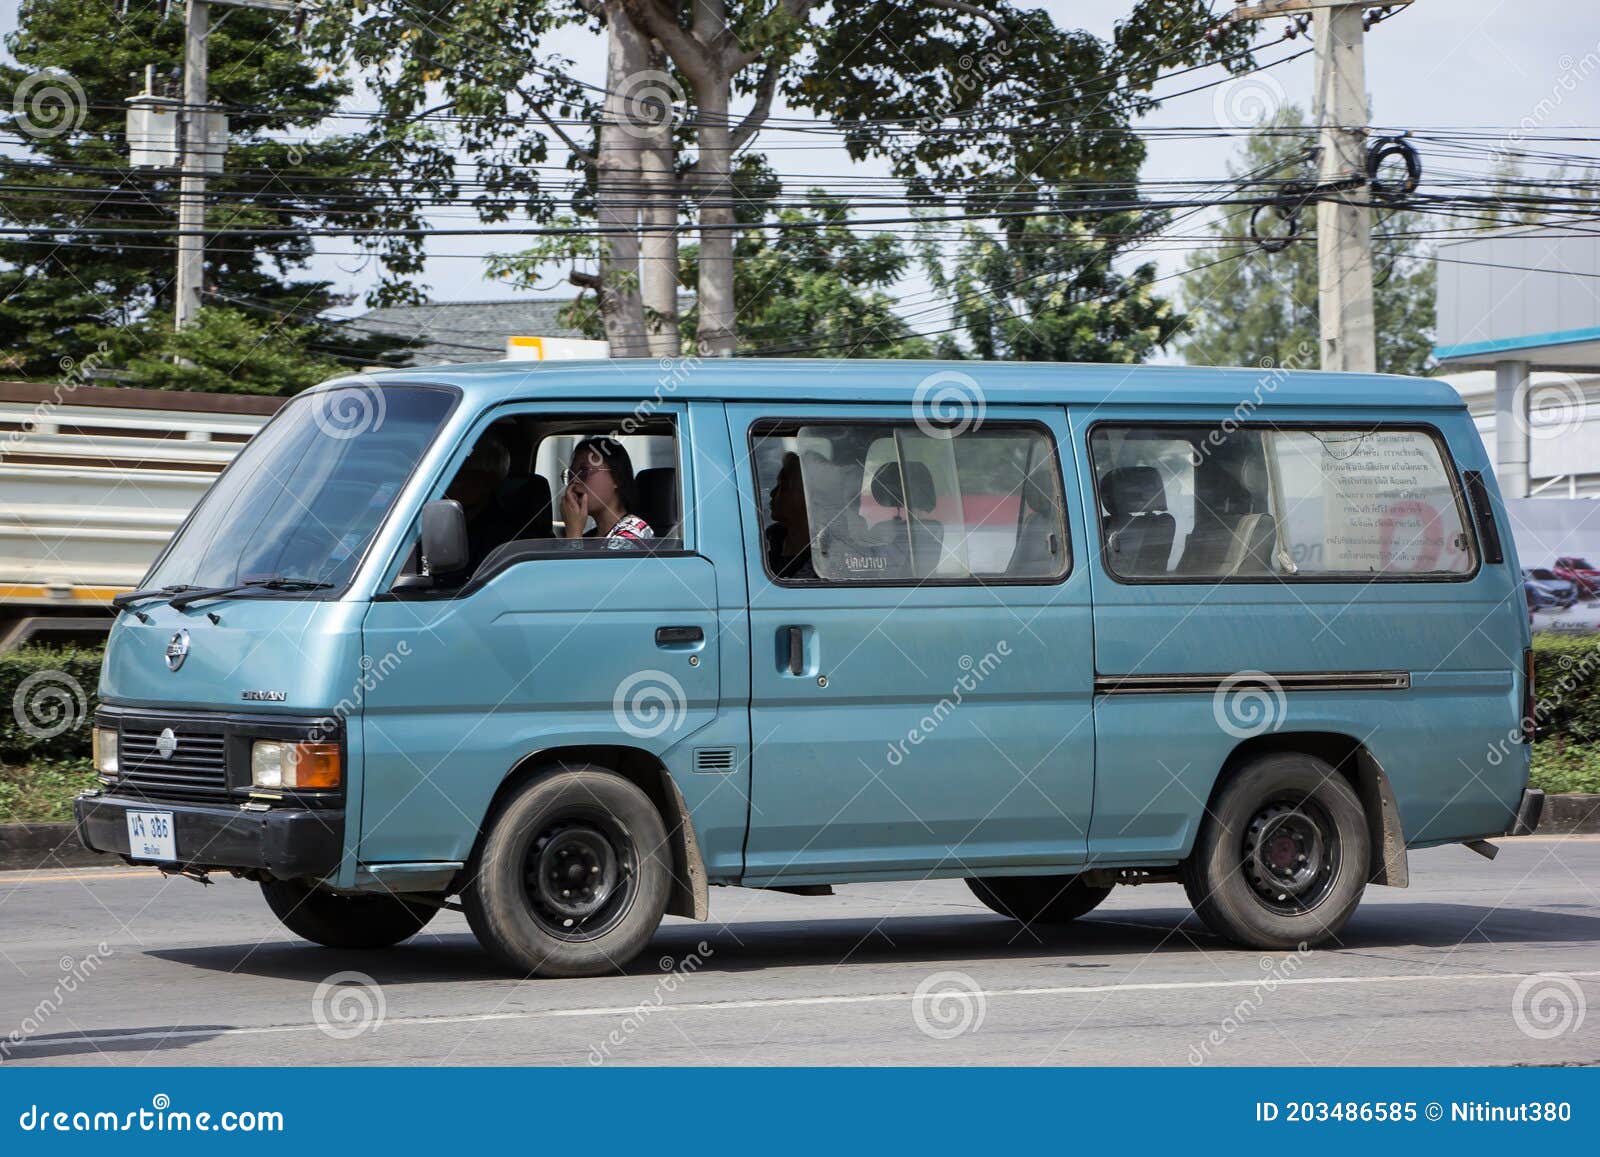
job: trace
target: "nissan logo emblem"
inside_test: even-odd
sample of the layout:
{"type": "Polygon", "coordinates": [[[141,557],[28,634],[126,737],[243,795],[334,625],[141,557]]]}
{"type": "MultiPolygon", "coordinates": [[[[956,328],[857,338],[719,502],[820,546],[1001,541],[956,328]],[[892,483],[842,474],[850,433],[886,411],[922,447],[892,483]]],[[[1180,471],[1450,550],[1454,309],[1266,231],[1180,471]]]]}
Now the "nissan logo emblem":
{"type": "Polygon", "coordinates": [[[178,671],[183,665],[188,655],[190,648],[190,638],[187,630],[180,629],[171,636],[165,648],[165,662],[169,669],[174,672],[178,671]]]}
{"type": "Polygon", "coordinates": [[[156,740],[156,752],[162,760],[170,759],[177,749],[177,739],[172,729],[168,727],[162,730],[156,740]]]}

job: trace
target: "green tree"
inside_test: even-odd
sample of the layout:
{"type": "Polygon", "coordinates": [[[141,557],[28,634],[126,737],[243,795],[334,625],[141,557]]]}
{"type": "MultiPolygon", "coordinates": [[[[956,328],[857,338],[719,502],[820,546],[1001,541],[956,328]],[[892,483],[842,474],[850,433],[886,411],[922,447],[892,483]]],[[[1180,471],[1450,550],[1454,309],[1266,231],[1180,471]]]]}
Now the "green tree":
{"type": "Polygon", "coordinates": [[[945,342],[944,353],[960,353],[967,345],[979,359],[1138,362],[1165,344],[1183,323],[1183,317],[1152,289],[1157,269],[1152,262],[1119,272],[1112,259],[1149,229],[1148,220],[1125,212],[1090,217],[1043,214],[1007,220],[996,233],[970,227],[947,272],[937,259],[931,265],[933,282],[949,296],[959,340],[945,342]]]}
{"type": "MultiPolygon", "coordinates": [[[[104,342],[126,352],[113,374],[133,384],[172,384],[175,375],[154,371],[154,344],[140,357],[127,344],[136,334],[165,348],[172,304],[177,177],[172,171],[130,170],[125,145],[124,100],[142,88],[146,66],[154,66],[159,88],[177,92],[182,63],[183,7],[178,4],[106,5],[73,0],[24,0],[0,70],[0,126],[23,146],[0,158],[0,221],[31,233],[0,237],[0,353],[6,373],[51,377],[63,358],[81,359],[104,342]]],[[[390,342],[354,341],[317,315],[344,300],[328,282],[297,276],[314,252],[308,228],[324,224],[358,228],[415,222],[416,194],[395,152],[325,130],[329,117],[352,91],[352,84],[306,54],[285,15],[235,7],[215,10],[209,46],[211,101],[229,112],[231,137],[223,173],[209,180],[207,224],[230,232],[208,239],[203,304],[253,316],[253,326],[219,318],[200,339],[223,361],[219,343],[236,336],[235,361],[261,352],[254,330],[282,330],[271,341],[287,357],[283,334],[319,374],[330,356],[355,364],[372,362],[390,342]]],[[[377,243],[384,272],[378,298],[405,298],[422,256],[416,239],[377,243]]],[[[214,380],[219,389],[250,375],[243,370],[214,380]]],[[[282,382],[303,382],[307,374],[294,371],[282,382]]]]}
{"type": "MultiPolygon", "coordinates": [[[[1257,217],[1262,230],[1288,239],[1286,247],[1272,253],[1249,238],[1254,204],[1225,207],[1208,228],[1216,243],[1192,253],[1181,289],[1188,327],[1179,350],[1189,364],[1318,366],[1320,343],[1315,205],[1308,204],[1298,213],[1298,231],[1289,239],[1283,221],[1270,207],[1257,217]]],[[[1428,370],[1433,346],[1435,267],[1426,248],[1413,236],[1422,219],[1415,212],[1378,210],[1374,232],[1376,346],[1379,371],[1416,375],[1428,370]]],[[[1287,182],[1312,180],[1310,149],[1315,141],[1300,109],[1286,105],[1266,131],[1249,136],[1229,172],[1247,184],[1242,197],[1257,199],[1287,182]]]]}

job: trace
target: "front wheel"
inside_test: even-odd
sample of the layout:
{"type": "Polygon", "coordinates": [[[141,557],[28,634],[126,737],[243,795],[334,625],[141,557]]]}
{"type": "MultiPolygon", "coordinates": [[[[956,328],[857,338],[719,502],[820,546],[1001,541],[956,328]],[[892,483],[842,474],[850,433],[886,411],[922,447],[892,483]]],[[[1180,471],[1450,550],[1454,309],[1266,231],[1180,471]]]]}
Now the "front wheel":
{"type": "Polygon", "coordinates": [[[408,901],[386,894],[338,894],[293,881],[272,880],[261,883],[262,893],[273,912],[288,929],[303,938],[327,947],[342,949],[385,949],[411,937],[425,926],[437,912],[437,907],[408,901]]]}
{"type": "Polygon", "coordinates": [[[474,878],[462,896],[467,920],[484,949],[521,974],[548,977],[595,976],[617,971],[644,950],[664,915],[672,876],[665,830],[654,804],[635,784],[599,767],[566,768],[530,783],[502,809],[484,839],[474,878]]]}
{"type": "Polygon", "coordinates": [[[1352,915],[1362,896],[1369,874],[1370,836],[1361,802],[1348,782],[1328,762],[1299,752],[1267,755],[1244,766],[1227,781],[1208,810],[1193,851],[1181,870],[1185,889],[1198,914],[1211,930],[1243,945],[1265,950],[1317,945],[1333,938],[1352,915]]]}
{"type": "Polygon", "coordinates": [[[1080,876],[1037,876],[1033,877],[999,877],[966,879],[967,886],[978,899],[996,913],[1026,923],[1064,924],[1072,921],[1094,909],[1111,894],[1111,886],[1093,886],[1084,882],[1080,876]]]}

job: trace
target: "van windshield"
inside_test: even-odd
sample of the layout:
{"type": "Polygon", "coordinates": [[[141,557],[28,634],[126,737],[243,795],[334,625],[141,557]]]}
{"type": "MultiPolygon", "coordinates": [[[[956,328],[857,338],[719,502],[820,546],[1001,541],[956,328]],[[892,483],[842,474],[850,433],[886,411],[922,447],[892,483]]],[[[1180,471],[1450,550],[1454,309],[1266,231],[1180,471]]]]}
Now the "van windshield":
{"type": "Polygon", "coordinates": [[[341,588],[348,584],[365,550],[453,403],[453,393],[435,388],[367,384],[312,393],[292,400],[243,450],[209,490],[142,586],[218,587],[271,578],[285,578],[341,588]]]}

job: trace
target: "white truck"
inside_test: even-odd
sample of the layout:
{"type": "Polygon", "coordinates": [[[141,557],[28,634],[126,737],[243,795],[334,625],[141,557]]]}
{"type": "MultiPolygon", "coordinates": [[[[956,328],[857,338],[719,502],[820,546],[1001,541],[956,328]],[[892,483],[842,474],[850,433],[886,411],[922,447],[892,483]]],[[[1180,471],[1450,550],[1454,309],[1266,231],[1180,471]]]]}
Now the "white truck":
{"type": "Polygon", "coordinates": [[[156,555],[219,472],[283,402],[283,398],[44,383],[0,382],[0,654],[39,636],[94,636],[109,628],[111,597],[134,587],[156,555]]]}

